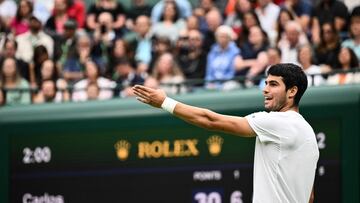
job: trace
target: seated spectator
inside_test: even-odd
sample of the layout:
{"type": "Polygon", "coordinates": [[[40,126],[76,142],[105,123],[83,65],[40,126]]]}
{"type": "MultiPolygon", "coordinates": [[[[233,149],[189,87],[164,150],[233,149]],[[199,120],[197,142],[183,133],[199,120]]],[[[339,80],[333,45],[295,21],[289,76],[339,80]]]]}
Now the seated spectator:
{"type": "Polygon", "coordinates": [[[175,2],[177,5],[179,9],[179,17],[184,19],[191,15],[192,14],[192,10],[190,2],[187,0],[159,0],[154,6],[151,12],[151,19],[152,23],[154,23],[158,22],[163,14],[164,8],[165,3],[170,2],[175,2]]]}
{"type": "Polygon", "coordinates": [[[1,52],[0,57],[0,61],[1,61],[5,58],[15,58],[17,67],[21,76],[22,77],[28,81],[30,81],[30,75],[29,64],[24,61],[15,57],[18,45],[16,41],[13,39],[11,39],[7,38],[4,43],[4,46],[0,48],[2,48],[3,52],[1,52]]]}
{"type": "Polygon", "coordinates": [[[242,53],[238,59],[235,64],[237,72],[237,75],[247,76],[249,78],[253,78],[264,73],[264,70],[266,66],[266,61],[267,57],[266,55],[266,51],[269,46],[269,41],[267,36],[265,32],[259,26],[255,25],[250,28],[248,38],[243,44],[240,48],[242,53]]]}
{"type": "Polygon", "coordinates": [[[345,47],[342,47],[337,57],[336,68],[336,69],[340,69],[345,71],[358,70],[357,72],[353,73],[354,72],[342,73],[337,73],[333,75],[330,75],[327,80],[327,84],[332,85],[338,85],[349,84],[360,83],[360,71],[359,62],[353,50],[349,48],[345,47]]]}
{"type": "Polygon", "coordinates": [[[17,36],[16,40],[19,45],[15,56],[23,60],[28,63],[31,63],[33,58],[34,52],[33,47],[37,46],[42,45],[46,48],[50,58],[53,56],[54,46],[54,42],[52,38],[47,34],[43,31],[42,25],[39,19],[34,16],[33,15],[30,19],[30,30],[24,33],[17,36]]]}
{"type": "Polygon", "coordinates": [[[163,37],[158,37],[154,36],[156,37],[152,37],[152,54],[150,63],[148,69],[138,69],[137,71],[145,77],[147,77],[147,74],[143,72],[146,71],[147,71],[147,73],[151,74],[155,63],[162,54],[173,51],[172,50],[172,45],[170,39],[163,37]]]}
{"type": "Polygon", "coordinates": [[[185,86],[182,84],[185,80],[184,76],[181,70],[175,62],[173,55],[170,53],[163,53],[158,59],[155,63],[154,68],[151,76],[158,80],[160,84],[159,88],[163,89],[167,94],[173,94],[182,93],[186,92],[185,86]]]}
{"type": "Polygon", "coordinates": [[[113,45],[110,52],[109,63],[109,64],[105,73],[105,76],[109,78],[113,78],[114,74],[116,71],[116,66],[119,60],[125,58],[129,58],[127,59],[132,60],[133,58],[133,54],[130,50],[128,43],[125,42],[124,39],[120,38],[118,40],[117,38],[113,45]]]}
{"type": "Polygon", "coordinates": [[[315,57],[314,52],[310,44],[307,44],[300,47],[299,46],[298,53],[298,61],[301,66],[306,74],[307,74],[308,86],[318,86],[323,84],[324,82],[324,78],[319,74],[323,73],[320,67],[321,66],[315,65],[315,57]]]}
{"type": "Polygon", "coordinates": [[[242,29],[244,17],[244,13],[245,13],[249,12],[253,10],[252,4],[251,4],[250,0],[234,0],[234,11],[228,14],[227,16],[224,24],[232,27],[233,31],[238,35],[236,36],[240,36],[242,29]]]}
{"type": "Polygon", "coordinates": [[[338,33],[335,28],[333,22],[326,22],[322,24],[321,29],[321,35],[320,44],[317,45],[315,50],[318,63],[324,67],[329,66],[327,67],[334,68],[333,66],[336,62],[336,59],[341,46],[341,42],[338,33]]]}
{"type": "Polygon", "coordinates": [[[69,18],[73,19],[77,22],[77,26],[80,30],[81,29],[85,27],[85,22],[87,17],[86,14],[86,10],[84,0],[68,0],[66,1],[67,5],[67,16],[68,14],[69,18]]]}
{"type": "Polygon", "coordinates": [[[60,36],[64,33],[65,29],[65,26],[64,26],[67,21],[70,20],[70,16],[68,16],[67,11],[67,0],[55,0],[53,13],[47,21],[44,29],[52,36],[56,36],[60,35],[60,36]]]}
{"type": "Polygon", "coordinates": [[[86,89],[87,95],[87,101],[96,100],[98,100],[99,99],[100,89],[97,83],[93,82],[92,82],[90,83],[89,83],[86,89]]]}
{"type": "Polygon", "coordinates": [[[50,59],[49,55],[46,48],[42,45],[41,45],[34,47],[34,54],[32,62],[29,67],[30,67],[30,83],[31,87],[40,87],[36,84],[40,85],[41,77],[41,69],[42,65],[46,60],[50,59]]]}
{"type": "Polygon", "coordinates": [[[33,9],[33,4],[31,1],[25,0],[21,0],[18,7],[16,12],[16,16],[11,20],[10,25],[12,32],[15,36],[22,34],[28,31],[30,26],[30,18],[32,17],[33,9]]]}
{"type": "Polygon", "coordinates": [[[334,24],[336,32],[340,33],[340,38],[342,39],[346,37],[347,36],[347,32],[348,10],[346,6],[342,1],[334,0],[320,0],[320,2],[315,8],[313,12],[311,27],[312,25],[312,42],[316,44],[319,44],[321,39],[320,32],[321,27],[324,23],[329,22],[334,22],[334,24]]]}
{"type": "Polygon", "coordinates": [[[207,62],[205,79],[207,82],[206,87],[210,89],[222,89],[224,82],[218,81],[213,80],[229,80],[234,78],[235,74],[235,65],[234,63],[237,57],[239,57],[240,51],[233,40],[233,36],[234,34],[232,30],[229,26],[223,25],[217,29],[215,34],[216,36],[216,44],[213,45],[207,57],[207,62]]]}
{"type": "Polygon", "coordinates": [[[144,15],[141,15],[136,18],[135,25],[133,32],[129,32],[124,36],[124,40],[129,44],[130,48],[130,50],[134,50],[135,51],[134,56],[135,61],[139,64],[141,64],[145,65],[145,70],[140,70],[138,71],[139,73],[144,72],[147,70],[151,60],[151,49],[152,45],[150,29],[151,29],[151,22],[149,17],[144,15]]]}
{"type": "Polygon", "coordinates": [[[116,86],[115,82],[101,76],[100,77],[99,67],[94,61],[88,60],[85,63],[85,74],[86,78],[76,83],[75,83],[73,92],[72,96],[72,100],[77,102],[80,101],[85,101],[87,100],[87,96],[86,89],[89,83],[97,83],[100,89],[99,98],[101,100],[111,99],[113,96],[113,90],[116,86]]]}
{"type": "Polygon", "coordinates": [[[56,90],[55,102],[59,102],[68,101],[70,97],[67,89],[68,87],[67,82],[62,78],[60,78],[59,73],[59,69],[52,60],[48,59],[42,63],[40,81],[38,81],[38,87],[41,87],[43,82],[44,81],[48,80],[52,80],[55,84],[56,90]]]}
{"type": "Polygon", "coordinates": [[[13,58],[8,57],[3,60],[1,65],[0,80],[0,87],[5,89],[5,95],[6,101],[5,99],[7,105],[26,104],[30,104],[31,100],[31,95],[29,91],[27,91],[30,87],[28,82],[23,78],[20,75],[16,66],[16,60],[13,58]],[[24,91],[22,91],[18,89],[27,89],[24,91]]]}
{"type": "Polygon", "coordinates": [[[93,31],[101,26],[99,19],[100,14],[104,12],[110,13],[114,22],[111,29],[115,30],[118,34],[120,36],[122,36],[125,32],[125,26],[126,16],[124,8],[120,1],[114,0],[96,0],[96,2],[90,5],[89,9],[87,13],[88,14],[86,18],[87,28],[91,31],[93,31]]]}
{"type": "Polygon", "coordinates": [[[150,20],[151,12],[152,9],[148,2],[144,0],[131,0],[131,5],[129,9],[128,15],[130,21],[135,22],[138,17],[142,15],[149,17],[149,21],[150,20]]]}
{"type": "Polygon", "coordinates": [[[280,11],[280,7],[272,2],[272,0],[258,0],[258,6],[255,10],[256,13],[259,19],[261,26],[262,29],[267,33],[268,37],[271,42],[271,44],[274,44],[276,36],[276,29],[275,31],[276,26],[276,22],[280,11]]]}
{"type": "Polygon", "coordinates": [[[65,80],[71,84],[75,82],[76,82],[84,77],[85,63],[89,60],[95,61],[98,64],[104,64],[103,59],[98,54],[94,52],[93,42],[92,42],[90,37],[85,33],[78,37],[76,45],[76,51],[75,55],[68,58],[67,59],[64,63],[64,65],[62,69],[63,71],[63,75],[65,80]]]}
{"type": "Polygon", "coordinates": [[[203,30],[204,35],[204,39],[203,43],[204,51],[208,53],[210,50],[213,44],[215,44],[216,40],[215,33],[217,29],[222,23],[223,19],[221,14],[219,10],[215,9],[211,9],[205,16],[205,17],[207,28],[204,32],[203,30]]]}
{"type": "Polygon", "coordinates": [[[285,0],[281,5],[281,7],[288,9],[295,17],[295,21],[301,25],[302,30],[306,33],[309,31],[310,20],[311,18],[312,6],[309,1],[305,0],[285,0]]]}
{"type": "Polygon", "coordinates": [[[180,30],[184,29],[186,26],[184,19],[179,18],[180,14],[177,5],[174,1],[166,1],[164,5],[164,11],[159,21],[153,24],[152,29],[152,35],[155,36],[161,37],[165,37],[169,38],[172,42],[174,45],[178,38],[178,34],[180,30]]]}
{"type": "Polygon", "coordinates": [[[180,37],[177,44],[177,49],[176,60],[184,74],[187,79],[203,79],[205,76],[206,65],[207,55],[202,48],[203,44],[203,36],[199,30],[189,30],[186,34],[180,37]]]}
{"type": "Polygon", "coordinates": [[[11,20],[15,17],[17,9],[17,6],[15,1],[13,0],[0,0],[0,18],[4,24],[4,26],[8,27],[10,24],[11,20]]]}
{"type": "Polygon", "coordinates": [[[98,25],[94,30],[93,36],[94,38],[95,46],[98,46],[99,49],[108,49],[114,41],[118,37],[116,31],[113,27],[114,21],[112,16],[111,13],[107,12],[102,12],[98,17],[98,25]]]}
{"type": "Polygon", "coordinates": [[[285,34],[284,38],[279,41],[278,46],[280,49],[282,53],[282,63],[298,63],[297,58],[298,53],[297,52],[298,47],[308,43],[308,41],[304,33],[301,28],[300,24],[295,21],[288,21],[286,25],[285,30],[285,34]]]}
{"type": "Polygon", "coordinates": [[[137,74],[134,68],[129,60],[125,58],[120,58],[122,59],[118,59],[117,63],[115,65],[115,69],[116,71],[113,77],[113,79],[120,88],[120,92],[115,92],[116,96],[119,96],[123,98],[126,97],[130,96],[134,96],[132,89],[133,86],[137,84],[141,84],[141,86],[144,82],[144,78],[137,74]]]}
{"type": "Polygon", "coordinates": [[[350,23],[350,39],[345,40],[342,44],[343,47],[347,47],[352,48],[355,53],[359,61],[360,61],[360,6],[354,8],[351,14],[350,23]]]}
{"type": "Polygon", "coordinates": [[[75,20],[70,19],[65,22],[64,27],[64,32],[62,36],[57,40],[55,41],[54,60],[57,61],[60,67],[63,67],[65,62],[66,61],[70,58],[71,58],[75,57],[76,53],[77,33],[77,24],[75,20]]]}
{"type": "Polygon", "coordinates": [[[241,31],[237,37],[237,43],[239,47],[243,46],[244,42],[246,42],[249,36],[250,31],[251,27],[256,26],[261,27],[260,22],[255,12],[254,11],[250,11],[243,14],[243,23],[241,29],[241,31]]]}
{"type": "Polygon", "coordinates": [[[191,30],[200,30],[200,21],[199,17],[195,16],[196,15],[193,15],[189,16],[186,20],[186,28],[184,29],[191,30]]]}
{"type": "MultiPolygon", "coordinates": [[[[277,19],[277,23],[275,29],[276,27],[276,35],[277,35],[274,43],[271,42],[272,47],[273,46],[277,46],[280,40],[286,38],[285,30],[286,24],[290,21],[294,21],[295,18],[290,11],[285,8],[281,8],[277,19]]],[[[302,36],[305,37],[307,36],[302,36]]]]}
{"type": "Polygon", "coordinates": [[[41,103],[51,103],[55,102],[56,92],[57,94],[57,89],[54,81],[52,80],[44,80],[41,85],[40,90],[36,95],[33,100],[33,102],[38,104],[41,103]]]}

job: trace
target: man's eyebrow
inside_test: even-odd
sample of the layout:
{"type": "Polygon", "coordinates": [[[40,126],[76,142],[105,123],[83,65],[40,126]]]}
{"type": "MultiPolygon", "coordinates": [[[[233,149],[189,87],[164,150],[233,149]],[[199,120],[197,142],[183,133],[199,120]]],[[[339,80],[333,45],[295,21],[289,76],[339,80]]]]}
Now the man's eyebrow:
{"type": "Polygon", "coordinates": [[[265,82],[266,84],[270,83],[274,83],[279,84],[279,82],[275,80],[268,80],[270,81],[266,80],[265,82]]]}

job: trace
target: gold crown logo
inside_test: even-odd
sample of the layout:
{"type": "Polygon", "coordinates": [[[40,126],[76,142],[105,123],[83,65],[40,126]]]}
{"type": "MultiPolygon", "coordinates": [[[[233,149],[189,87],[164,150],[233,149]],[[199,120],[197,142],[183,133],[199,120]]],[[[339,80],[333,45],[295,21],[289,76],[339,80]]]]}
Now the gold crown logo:
{"type": "Polygon", "coordinates": [[[217,135],[214,135],[210,137],[207,140],[207,142],[210,154],[213,156],[216,156],[220,154],[221,152],[223,142],[223,138],[217,135]]]}
{"type": "Polygon", "coordinates": [[[122,161],[126,160],[128,158],[129,154],[129,150],[131,146],[131,145],[128,141],[124,140],[119,140],[121,141],[116,142],[114,146],[116,151],[117,157],[122,161]]]}

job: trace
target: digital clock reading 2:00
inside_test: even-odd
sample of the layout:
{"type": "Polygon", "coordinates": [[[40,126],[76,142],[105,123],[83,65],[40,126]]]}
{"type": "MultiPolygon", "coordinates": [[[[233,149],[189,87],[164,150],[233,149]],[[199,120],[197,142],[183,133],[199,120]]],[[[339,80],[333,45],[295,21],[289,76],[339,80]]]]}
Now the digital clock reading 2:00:
{"type": "MultiPolygon", "coordinates": [[[[254,144],[254,139],[247,139],[225,134],[216,134],[194,127],[184,125],[167,129],[133,129],[120,131],[115,129],[103,130],[92,130],[80,132],[44,133],[29,134],[25,136],[15,135],[10,137],[11,172],[10,181],[10,201],[27,203],[34,202],[50,203],[55,202],[162,202],[222,203],[226,202],[235,203],[251,203],[254,144]]],[[[340,125],[338,121],[333,119],[308,120],[315,130],[321,155],[318,166],[315,187],[317,202],[339,202],[341,196],[340,191],[340,162],[339,143],[340,125]],[[329,192],[333,195],[328,197],[329,192]]]]}

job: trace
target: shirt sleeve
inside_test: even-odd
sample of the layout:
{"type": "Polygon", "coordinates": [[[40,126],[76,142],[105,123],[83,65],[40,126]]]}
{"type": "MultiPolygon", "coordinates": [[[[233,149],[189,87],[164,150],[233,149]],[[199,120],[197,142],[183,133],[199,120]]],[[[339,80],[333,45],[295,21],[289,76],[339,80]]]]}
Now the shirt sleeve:
{"type": "Polygon", "coordinates": [[[270,113],[264,112],[257,112],[259,113],[254,113],[244,117],[248,120],[249,124],[256,134],[262,143],[263,142],[274,142],[279,143],[280,139],[278,135],[278,133],[276,133],[276,121],[270,113]]]}

